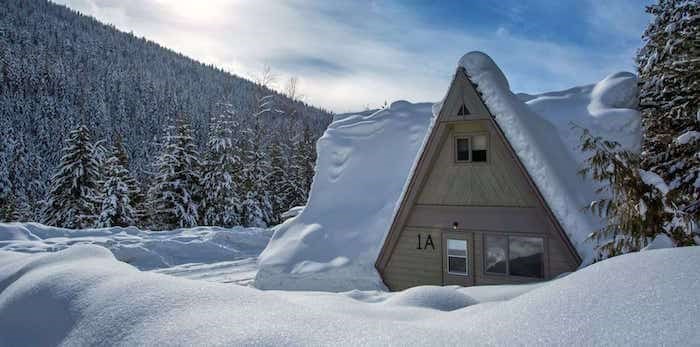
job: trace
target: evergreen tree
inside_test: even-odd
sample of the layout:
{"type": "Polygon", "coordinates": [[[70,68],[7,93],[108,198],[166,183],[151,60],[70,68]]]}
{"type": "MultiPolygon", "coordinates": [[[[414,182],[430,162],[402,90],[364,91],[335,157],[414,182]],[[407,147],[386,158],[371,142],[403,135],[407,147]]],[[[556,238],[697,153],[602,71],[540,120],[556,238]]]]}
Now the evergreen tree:
{"type": "Polygon", "coordinates": [[[241,208],[241,200],[239,196],[240,188],[239,175],[242,168],[240,155],[238,149],[234,146],[233,131],[235,124],[228,115],[223,114],[211,119],[210,134],[207,147],[206,160],[202,177],[203,194],[202,199],[202,206],[203,224],[230,227],[241,224],[240,212],[241,208]]]}
{"type": "Polygon", "coordinates": [[[145,225],[146,212],[144,204],[145,202],[145,198],[140,186],[130,171],[130,165],[128,155],[124,147],[121,135],[116,135],[114,141],[112,156],[116,157],[120,165],[126,172],[126,173],[123,179],[127,188],[129,201],[133,209],[133,214],[134,224],[140,226],[145,225]]]}
{"type": "Polygon", "coordinates": [[[114,226],[127,227],[135,224],[134,218],[135,214],[130,198],[130,192],[127,184],[128,176],[128,172],[122,165],[117,155],[117,150],[115,149],[112,156],[106,160],[106,165],[104,185],[103,189],[104,195],[101,206],[101,211],[98,222],[98,227],[110,227],[114,226]]]}
{"type": "Polygon", "coordinates": [[[268,186],[267,190],[271,195],[270,201],[272,214],[271,219],[272,224],[277,224],[281,222],[281,215],[291,207],[293,207],[298,195],[298,186],[290,180],[289,169],[289,164],[283,154],[283,149],[281,145],[278,141],[273,141],[269,146],[270,172],[266,179],[268,186]]]}
{"type": "Polygon", "coordinates": [[[638,52],[637,61],[639,71],[640,101],[640,109],[642,116],[643,137],[641,163],[641,168],[661,177],[670,188],[665,201],[667,208],[672,209],[680,219],[673,233],[677,242],[684,244],[692,242],[690,226],[698,221],[700,190],[700,80],[700,16],[700,3],[696,1],[676,0],[660,0],[657,5],[647,6],[647,12],[655,16],[644,33],[645,46],[638,52]]]}
{"type": "Polygon", "coordinates": [[[295,184],[296,190],[295,196],[291,206],[303,205],[306,203],[315,172],[316,151],[315,146],[315,140],[309,126],[305,125],[301,135],[295,143],[295,148],[292,160],[292,165],[291,170],[295,184]]]}
{"type": "Polygon", "coordinates": [[[7,221],[11,221],[15,210],[15,205],[12,185],[10,181],[10,174],[9,170],[10,162],[11,145],[9,143],[9,137],[4,134],[0,134],[0,222],[7,221]]]}
{"type": "Polygon", "coordinates": [[[272,224],[272,205],[270,201],[270,194],[267,190],[268,186],[266,181],[266,177],[270,170],[270,167],[265,154],[261,149],[259,141],[261,128],[257,126],[253,129],[249,129],[244,132],[247,144],[243,147],[244,159],[244,166],[241,172],[242,185],[241,190],[243,197],[241,204],[241,219],[244,226],[263,227],[272,224]]]}
{"type": "Polygon", "coordinates": [[[640,250],[651,240],[659,234],[666,234],[671,236],[664,227],[674,219],[674,215],[665,209],[663,201],[664,186],[656,184],[651,179],[650,173],[639,169],[640,161],[639,155],[633,152],[620,149],[619,143],[591,135],[587,129],[583,129],[581,140],[581,150],[592,153],[586,161],[586,165],[579,173],[584,176],[590,175],[592,179],[602,183],[596,192],[607,197],[594,201],[587,207],[589,211],[605,219],[605,224],[602,228],[591,233],[590,238],[598,241],[599,258],[603,258],[640,250]]]}
{"type": "Polygon", "coordinates": [[[163,139],[162,150],[156,162],[157,173],[154,179],[154,183],[149,192],[150,205],[152,217],[153,227],[163,229],[173,229],[179,227],[189,227],[196,226],[198,222],[199,186],[200,182],[199,171],[200,167],[199,154],[196,150],[191,127],[183,115],[178,117],[175,127],[171,126],[163,139]]]}
{"type": "Polygon", "coordinates": [[[44,216],[44,223],[49,225],[70,228],[83,228],[92,227],[99,212],[100,194],[100,188],[98,160],[95,156],[95,149],[91,141],[89,130],[82,124],[70,132],[61,161],[51,181],[51,186],[44,216]]]}

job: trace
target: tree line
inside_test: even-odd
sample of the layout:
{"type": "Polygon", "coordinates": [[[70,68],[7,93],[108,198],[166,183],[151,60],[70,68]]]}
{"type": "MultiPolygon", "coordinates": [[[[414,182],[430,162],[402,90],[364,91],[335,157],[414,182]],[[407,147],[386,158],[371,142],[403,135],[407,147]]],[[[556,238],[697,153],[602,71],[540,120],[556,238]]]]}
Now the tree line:
{"type": "MultiPolygon", "coordinates": [[[[94,141],[90,129],[84,124],[80,124],[70,132],[62,152],[62,157],[51,179],[42,214],[42,222],[48,225],[76,229],[96,227],[133,226],[161,230],[207,225],[230,227],[239,225],[261,227],[277,224],[281,221],[281,214],[291,207],[304,204],[313,178],[315,157],[315,141],[308,126],[296,138],[274,140],[265,145],[262,141],[265,131],[260,121],[255,121],[252,127],[241,126],[234,110],[227,106],[223,112],[211,118],[207,143],[203,150],[198,150],[189,118],[183,114],[178,115],[164,130],[159,142],[160,151],[152,165],[152,171],[145,182],[139,182],[129,171],[129,159],[120,136],[115,136],[109,145],[102,141],[94,141]]],[[[6,199],[1,215],[10,221],[17,216],[19,209],[15,199],[6,199]]],[[[261,113],[270,111],[261,103],[261,113]]]]}

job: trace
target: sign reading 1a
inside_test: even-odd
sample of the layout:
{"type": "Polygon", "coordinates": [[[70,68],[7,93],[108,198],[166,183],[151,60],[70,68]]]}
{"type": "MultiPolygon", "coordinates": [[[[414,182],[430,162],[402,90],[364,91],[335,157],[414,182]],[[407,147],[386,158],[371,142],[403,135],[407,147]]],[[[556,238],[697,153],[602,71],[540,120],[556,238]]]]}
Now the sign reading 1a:
{"type": "Polygon", "coordinates": [[[435,248],[431,234],[427,234],[427,236],[425,239],[424,244],[422,240],[421,234],[418,234],[417,237],[417,249],[420,250],[426,250],[430,247],[433,251],[435,248]]]}

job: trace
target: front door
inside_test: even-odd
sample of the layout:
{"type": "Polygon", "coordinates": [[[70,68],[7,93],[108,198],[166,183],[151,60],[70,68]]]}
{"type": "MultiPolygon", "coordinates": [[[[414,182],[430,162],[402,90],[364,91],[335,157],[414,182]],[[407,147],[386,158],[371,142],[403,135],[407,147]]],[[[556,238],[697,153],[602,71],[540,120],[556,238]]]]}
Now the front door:
{"type": "Polygon", "coordinates": [[[442,232],[442,247],[443,269],[443,285],[456,285],[469,286],[474,285],[474,254],[473,233],[460,231],[442,232]]]}

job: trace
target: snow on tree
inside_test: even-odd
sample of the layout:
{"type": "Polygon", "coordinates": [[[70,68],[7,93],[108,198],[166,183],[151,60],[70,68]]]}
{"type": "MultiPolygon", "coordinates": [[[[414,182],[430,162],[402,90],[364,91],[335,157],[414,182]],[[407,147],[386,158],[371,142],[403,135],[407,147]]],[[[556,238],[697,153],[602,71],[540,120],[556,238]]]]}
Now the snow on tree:
{"type": "Polygon", "coordinates": [[[4,134],[0,134],[0,221],[11,221],[15,208],[15,202],[14,200],[12,182],[11,184],[9,174],[11,146],[9,143],[9,137],[4,134]]]}
{"type": "Polygon", "coordinates": [[[81,124],[75,129],[71,131],[63,151],[64,154],[51,180],[49,196],[46,203],[46,207],[44,212],[45,224],[67,228],[83,228],[92,227],[98,214],[101,197],[100,188],[99,164],[95,154],[95,149],[91,139],[90,132],[87,127],[81,124]]]}
{"type": "Polygon", "coordinates": [[[314,169],[316,158],[315,140],[308,125],[305,125],[301,135],[297,140],[294,146],[294,152],[292,156],[291,173],[293,180],[296,184],[297,189],[293,200],[290,207],[305,204],[307,199],[311,184],[315,173],[314,169]]]}
{"type": "Polygon", "coordinates": [[[700,132],[700,5],[697,1],[675,0],[660,0],[656,5],[648,6],[647,11],[655,17],[644,33],[645,45],[639,52],[637,58],[640,86],[640,109],[642,116],[643,136],[641,168],[660,177],[669,188],[664,201],[666,208],[673,211],[676,216],[676,222],[665,225],[675,242],[680,245],[698,243],[700,239],[692,240],[698,235],[697,226],[700,210],[700,137],[692,135],[700,132]]]}
{"type": "Polygon", "coordinates": [[[135,224],[135,211],[131,204],[129,187],[127,181],[129,177],[128,172],[122,165],[118,156],[118,152],[115,148],[112,155],[106,161],[105,177],[104,181],[103,192],[104,192],[101,207],[101,212],[98,221],[98,227],[109,227],[118,226],[123,227],[130,226],[135,224]]]}
{"type": "Polygon", "coordinates": [[[234,129],[236,125],[229,115],[224,113],[212,119],[210,123],[209,139],[207,145],[206,160],[203,166],[202,183],[202,203],[201,207],[204,225],[212,225],[230,227],[241,224],[240,211],[241,207],[239,175],[242,169],[239,149],[234,144],[234,129]]]}
{"type": "Polygon", "coordinates": [[[271,220],[272,224],[277,224],[281,222],[281,214],[285,212],[294,205],[298,196],[299,186],[290,179],[289,171],[290,167],[288,160],[284,156],[282,145],[277,141],[273,141],[268,147],[269,158],[270,162],[270,170],[266,180],[268,185],[267,190],[270,194],[271,213],[272,211],[271,220]]]}
{"type": "Polygon", "coordinates": [[[145,202],[145,197],[138,183],[129,170],[130,166],[128,155],[124,147],[122,137],[118,134],[114,140],[112,156],[116,157],[120,165],[126,172],[124,178],[124,182],[127,188],[129,201],[134,211],[133,218],[135,224],[140,226],[145,224],[146,213],[144,204],[145,202]]]}
{"type": "Polygon", "coordinates": [[[184,115],[180,115],[177,119],[175,126],[170,126],[163,140],[162,149],[155,165],[157,170],[152,187],[149,191],[149,201],[152,217],[153,227],[159,229],[173,229],[179,227],[192,227],[198,224],[199,185],[200,181],[199,171],[201,166],[199,160],[200,156],[195,147],[192,129],[184,115]]]}

